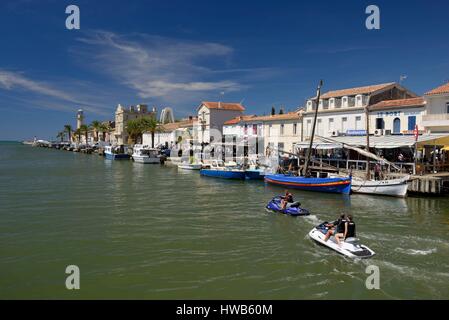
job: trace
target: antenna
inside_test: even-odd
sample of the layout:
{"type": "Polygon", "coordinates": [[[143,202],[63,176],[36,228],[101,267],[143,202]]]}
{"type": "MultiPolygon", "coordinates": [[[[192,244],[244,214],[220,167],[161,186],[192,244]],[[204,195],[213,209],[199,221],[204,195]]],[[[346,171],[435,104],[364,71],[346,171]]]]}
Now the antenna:
{"type": "Polygon", "coordinates": [[[244,104],[243,103],[245,99],[244,97],[240,102],[240,104],[244,104]]]}
{"type": "Polygon", "coordinates": [[[407,80],[407,75],[400,75],[399,82],[399,84],[403,84],[402,83],[406,78],[407,80]]]}

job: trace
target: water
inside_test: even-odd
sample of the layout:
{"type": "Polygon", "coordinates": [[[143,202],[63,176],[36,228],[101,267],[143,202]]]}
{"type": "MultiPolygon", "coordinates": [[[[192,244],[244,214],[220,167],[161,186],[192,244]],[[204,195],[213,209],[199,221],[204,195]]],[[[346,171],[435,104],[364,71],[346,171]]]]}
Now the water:
{"type": "Polygon", "coordinates": [[[260,182],[225,181],[199,176],[198,172],[178,172],[177,168],[117,161],[111,162],[97,156],[5,143],[0,143],[0,298],[90,299],[97,298],[173,299],[177,298],[210,299],[216,298],[287,299],[423,299],[449,299],[449,198],[415,198],[399,199],[358,195],[346,196],[294,191],[294,195],[314,215],[296,218],[267,213],[263,207],[273,195],[283,190],[260,182]],[[358,236],[378,254],[372,260],[352,261],[313,243],[306,235],[320,220],[332,220],[341,212],[352,213],[358,225],[358,236]],[[71,292],[65,288],[65,267],[76,264],[81,269],[81,290],[71,292]],[[365,269],[370,263],[380,267],[380,290],[367,290],[365,269]]]}

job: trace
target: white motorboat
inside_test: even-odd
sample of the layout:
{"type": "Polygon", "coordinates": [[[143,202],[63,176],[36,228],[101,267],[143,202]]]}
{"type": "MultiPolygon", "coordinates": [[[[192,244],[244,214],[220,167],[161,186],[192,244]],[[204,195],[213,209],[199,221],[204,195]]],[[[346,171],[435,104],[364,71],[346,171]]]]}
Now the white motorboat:
{"type": "Polygon", "coordinates": [[[190,170],[200,170],[202,168],[202,164],[200,163],[182,163],[178,164],[178,166],[179,169],[190,170]]]}
{"type": "Polygon", "coordinates": [[[343,239],[338,245],[333,235],[326,241],[324,241],[325,236],[329,228],[325,226],[329,223],[328,222],[324,222],[312,229],[309,233],[309,237],[318,243],[327,247],[345,256],[352,258],[360,258],[358,259],[370,258],[374,256],[375,252],[366,246],[361,244],[357,238],[346,238],[343,242],[343,239]]]}
{"type": "Polygon", "coordinates": [[[150,147],[147,145],[136,144],[133,148],[133,152],[132,157],[134,161],[134,162],[141,163],[145,163],[156,164],[160,163],[160,160],[158,156],[158,150],[150,147]]]}
{"type": "Polygon", "coordinates": [[[406,197],[407,193],[409,176],[404,176],[406,177],[396,179],[378,180],[365,180],[354,176],[352,180],[351,191],[355,193],[371,194],[380,195],[399,197],[406,197]]]}

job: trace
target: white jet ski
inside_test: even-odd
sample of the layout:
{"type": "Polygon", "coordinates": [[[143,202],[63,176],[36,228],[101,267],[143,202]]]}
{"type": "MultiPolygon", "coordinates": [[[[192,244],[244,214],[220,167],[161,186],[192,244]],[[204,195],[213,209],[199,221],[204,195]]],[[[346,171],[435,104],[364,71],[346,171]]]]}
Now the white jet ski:
{"type": "Polygon", "coordinates": [[[308,236],[318,243],[336,251],[341,254],[351,258],[369,258],[375,255],[375,252],[369,248],[359,243],[359,239],[355,238],[349,238],[342,240],[340,245],[338,245],[333,235],[326,241],[323,240],[329,228],[325,226],[329,223],[328,222],[324,222],[317,226],[310,231],[308,236]]]}

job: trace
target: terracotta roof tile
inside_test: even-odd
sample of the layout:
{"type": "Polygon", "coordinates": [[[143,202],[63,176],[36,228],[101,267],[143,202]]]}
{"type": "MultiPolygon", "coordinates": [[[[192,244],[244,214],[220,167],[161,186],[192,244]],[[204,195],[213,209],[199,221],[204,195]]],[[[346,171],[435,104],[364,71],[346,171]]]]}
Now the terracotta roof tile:
{"type": "Polygon", "coordinates": [[[239,116],[225,122],[224,124],[226,125],[230,125],[237,124],[237,123],[245,121],[250,120],[255,117],[257,116],[253,115],[242,115],[244,116],[239,116]]]}
{"type": "Polygon", "coordinates": [[[419,97],[415,98],[402,99],[392,100],[385,100],[371,106],[369,110],[376,110],[393,109],[411,107],[423,107],[425,103],[423,97],[419,97]]]}
{"type": "Polygon", "coordinates": [[[424,94],[427,95],[431,95],[442,94],[449,93],[449,82],[432,90],[424,94]]]}
{"type": "Polygon", "coordinates": [[[375,92],[382,89],[386,88],[395,84],[394,82],[390,82],[392,83],[387,83],[367,86],[351,88],[347,89],[337,90],[327,92],[321,95],[321,99],[326,99],[334,97],[350,96],[360,94],[367,94],[375,92]]]}
{"type": "Polygon", "coordinates": [[[216,102],[209,102],[205,101],[201,103],[200,107],[203,105],[210,109],[220,109],[227,110],[240,111],[244,111],[245,109],[240,103],[236,103],[216,102]]]}

